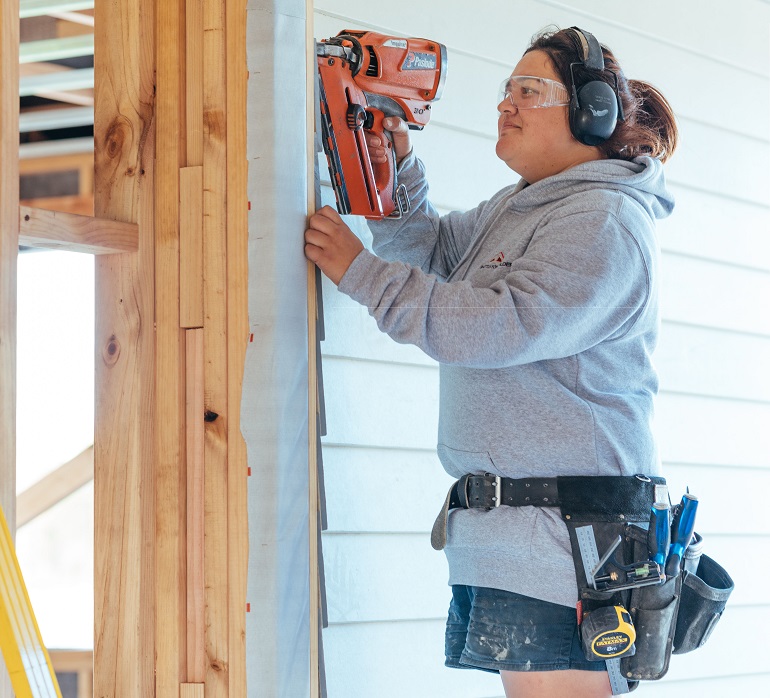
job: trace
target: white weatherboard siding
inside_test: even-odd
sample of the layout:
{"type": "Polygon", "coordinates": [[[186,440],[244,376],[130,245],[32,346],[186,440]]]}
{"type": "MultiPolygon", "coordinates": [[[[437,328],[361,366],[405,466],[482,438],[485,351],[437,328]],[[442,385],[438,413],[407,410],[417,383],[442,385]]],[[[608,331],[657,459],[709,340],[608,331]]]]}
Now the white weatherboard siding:
{"type": "MultiPolygon", "coordinates": [[[[640,13],[638,4],[600,0],[441,1],[391,0],[387,6],[350,0],[316,0],[316,38],[331,36],[344,28],[367,28],[397,35],[427,37],[447,44],[449,62],[445,93],[424,133],[412,134],[416,150],[427,166],[433,202],[443,210],[470,208],[516,178],[494,155],[496,86],[517,61],[532,34],[549,24],[582,26],[614,49],[629,76],[651,81],[671,100],[680,121],[682,146],[668,168],[669,183],[678,201],[675,215],[661,223],[663,331],[656,359],[662,390],[655,420],[673,498],[687,486],[702,499],[697,528],[705,537],[706,551],[726,567],[737,584],[727,612],[708,644],[694,654],[674,658],[666,679],[641,686],[635,696],[767,696],[770,663],[760,631],[770,622],[767,583],[770,526],[764,495],[770,485],[770,234],[770,5],[759,0],[716,1],[692,0],[649,0],[640,13]]],[[[438,376],[436,364],[413,347],[397,345],[379,332],[366,311],[324,283],[326,328],[324,371],[328,429],[324,447],[329,528],[324,538],[330,628],[323,631],[329,698],[434,698],[490,698],[503,696],[498,677],[443,668],[443,623],[449,596],[445,558],[429,547],[429,530],[450,481],[435,458],[438,376]]],[[[363,220],[351,220],[367,242],[363,220]]],[[[334,202],[330,188],[323,187],[324,203],[334,202]]],[[[322,157],[322,180],[329,180],[322,157]]]]}

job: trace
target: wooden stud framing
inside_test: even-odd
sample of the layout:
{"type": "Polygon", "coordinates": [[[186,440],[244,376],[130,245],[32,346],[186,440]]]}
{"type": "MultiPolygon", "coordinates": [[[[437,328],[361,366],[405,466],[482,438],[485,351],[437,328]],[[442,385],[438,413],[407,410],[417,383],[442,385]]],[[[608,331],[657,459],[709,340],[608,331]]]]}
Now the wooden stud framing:
{"type": "MultiPolygon", "coordinates": [[[[245,0],[117,0],[108,8],[97,2],[95,140],[97,149],[96,210],[100,216],[139,222],[139,251],[127,254],[112,281],[100,275],[106,297],[99,290],[100,337],[120,339],[113,328],[128,310],[130,323],[144,329],[117,347],[137,360],[116,374],[130,379],[137,392],[119,405],[114,375],[102,374],[100,384],[109,413],[98,439],[108,440],[107,424],[123,426],[141,403],[144,431],[128,430],[137,443],[127,462],[98,444],[97,489],[103,508],[116,495],[114,467],[145,475],[145,486],[119,513],[140,526],[137,535],[148,553],[139,572],[126,571],[133,550],[105,534],[99,572],[111,563],[138,585],[152,614],[152,635],[140,657],[129,645],[128,657],[141,661],[141,688],[122,669],[122,637],[129,633],[127,617],[115,611],[105,593],[97,599],[97,622],[111,642],[96,644],[95,687],[99,696],[144,695],[220,698],[245,696],[245,598],[247,557],[246,454],[239,421],[242,376],[248,327],[247,303],[246,94],[245,0]],[[121,29],[135,37],[134,49],[107,45],[121,29]],[[142,307],[120,307],[128,295],[140,300],[142,307]],[[116,56],[126,50],[134,63],[121,66],[116,56]],[[138,115],[146,131],[132,132],[138,115]]],[[[108,523],[110,515],[97,507],[108,523]]]]}
{"type": "Polygon", "coordinates": [[[99,253],[96,265],[97,303],[96,423],[93,467],[95,486],[95,597],[94,694],[106,698],[128,695],[223,698],[245,696],[245,599],[247,558],[246,453],[239,422],[242,377],[247,335],[246,64],[245,0],[125,0],[95,4],[94,212],[99,218],[18,206],[18,0],[4,0],[0,17],[1,132],[0,247],[0,499],[14,518],[15,326],[16,255],[19,243],[99,253]]]}
{"type": "Polygon", "coordinates": [[[183,328],[203,328],[203,170],[202,166],[180,168],[179,172],[180,214],[180,325],[183,328]]]}
{"type": "Polygon", "coordinates": [[[186,0],[185,6],[186,32],[185,56],[186,68],[186,79],[185,83],[186,95],[186,165],[191,166],[202,165],[203,159],[203,37],[203,0],[186,0]]]}
{"type": "MultiPolygon", "coordinates": [[[[16,459],[16,314],[18,231],[19,222],[18,139],[19,100],[17,90],[19,78],[19,7],[18,0],[4,0],[0,6],[0,505],[8,518],[11,537],[15,535],[16,459]]],[[[5,667],[0,665],[0,698],[10,698],[12,694],[11,684],[5,667]]]]}
{"type": "Polygon", "coordinates": [[[204,133],[203,156],[204,218],[204,331],[206,410],[219,416],[206,423],[205,453],[206,471],[206,570],[206,648],[209,664],[206,679],[206,698],[225,698],[229,692],[228,611],[228,512],[227,505],[228,483],[228,426],[229,422],[227,372],[227,262],[228,254],[226,233],[227,209],[227,176],[226,69],[225,5],[219,2],[206,2],[203,8],[203,125],[204,133]]]}
{"type": "MultiPolygon", "coordinates": [[[[18,92],[19,8],[18,0],[3,0],[0,10],[0,503],[10,523],[12,534],[15,529],[16,391],[16,299],[18,240],[19,231],[18,130],[19,108],[18,92]]],[[[0,683],[0,696],[4,691],[0,683]]],[[[6,682],[6,690],[11,690],[6,682]]]]}
{"type": "Polygon", "coordinates": [[[227,295],[227,408],[228,412],[227,435],[228,460],[227,473],[227,539],[229,630],[228,644],[229,658],[229,698],[247,695],[245,630],[246,586],[248,565],[247,454],[240,421],[242,384],[249,330],[248,318],[248,234],[246,97],[248,76],[246,61],[246,2],[242,0],[225,0],[226,22],[226,99],[227,195],[226,199],[227,295]]]}
{"type": "Polygon", "coordinates": [[[156,76],[155,110],[156,154],[154,173],[155,325],[155,393],[157,425],[155,432],[156,542],[155,630],[156,634],[156,696],[172,696],[179,692],[179,684],[187,682],[186,557],[185,386],[185,335],[179,324],[180,269],[179,242],[179,169],[185,162],[182,148],[184,103],[183,80],[184,0],[169,0],[155,3],[156,24],[155,28],[156,76]]]}
{"type": "Polygon", "coordinates": [[[20,221],[19,244],[26,246],[98,254],[109,254],[138,250],[138,228],[136,224],[55,211],[51,211],[23,206],[20,209],[20,221]]]}
{"type": "Polygon", "coordinates": [[[155,428],[153,319],[154,315],[153,190],[154,9],[152,0],[121,0],[96,3],[95,16],[96,93],[95,98],[95,213],[100,217],[139,224],[140,245],[137,253],[99,256],[96,262],[96,346],[95,503],[95,586],[94,695],[107,698],[155,695],[154,579],[155,575],[155,457],[153,436],[155,428]]]}
{"type": "Polygon", "coordinates": [[[187,588],[186,608],[187,620],[187,680],[195,684],[203,684],[206,672],[205,629],[204,536],[205,527],[204,466],[204,358],[202,329],[193,329],[186,332],[186,412],[187,480],[186,484],[187,588]]]}
{"type": "Polygon", "coordinates": [[[93,460],[93,447],[89,447],[74,458],[56,469],[18,495],[16,499],[16,524],[18,529],[41,514],[84,485],[93,480],[94,469],[93,460]]]}

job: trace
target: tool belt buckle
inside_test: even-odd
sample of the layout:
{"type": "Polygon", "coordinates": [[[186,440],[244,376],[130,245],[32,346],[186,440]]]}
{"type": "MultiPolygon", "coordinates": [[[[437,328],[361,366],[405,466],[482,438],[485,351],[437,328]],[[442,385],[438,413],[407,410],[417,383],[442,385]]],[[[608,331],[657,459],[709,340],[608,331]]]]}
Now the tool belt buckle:
{"type": "Polygon", "coordinates": [[[500,476],[494,475],[493,477],[494,491],[495,493],[493,499],[494,504],[493,507],[496,508],[501,506],[502,502],[502,480],[500,476]]]}

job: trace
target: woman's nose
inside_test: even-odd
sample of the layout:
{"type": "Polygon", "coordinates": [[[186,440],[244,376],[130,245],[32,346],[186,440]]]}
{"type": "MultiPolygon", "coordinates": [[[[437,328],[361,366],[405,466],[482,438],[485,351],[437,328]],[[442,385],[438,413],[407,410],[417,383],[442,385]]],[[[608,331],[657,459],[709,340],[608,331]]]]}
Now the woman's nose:
{"type": "Polygon", "coordinates": [[[506,95],[503,99],[498,105],[497,109],[500,115],[506,112],[513,112],[518,109],[511,99],[510,95],[506,95]]]}

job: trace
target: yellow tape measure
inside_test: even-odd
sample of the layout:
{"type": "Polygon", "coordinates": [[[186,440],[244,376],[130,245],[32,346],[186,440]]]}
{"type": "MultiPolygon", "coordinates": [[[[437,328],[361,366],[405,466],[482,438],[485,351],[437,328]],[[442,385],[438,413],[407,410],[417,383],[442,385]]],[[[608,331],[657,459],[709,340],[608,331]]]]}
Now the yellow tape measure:
{"type": "Polygon", "coordinates": [[[609,606],[596,609],[587,614],[584,618],[581,626],[584,648],[590,651],[598,659],[610,659],[627,655],[633,653],[636,634],[631,617],[627,610],[621,606],[609,606]]]}

